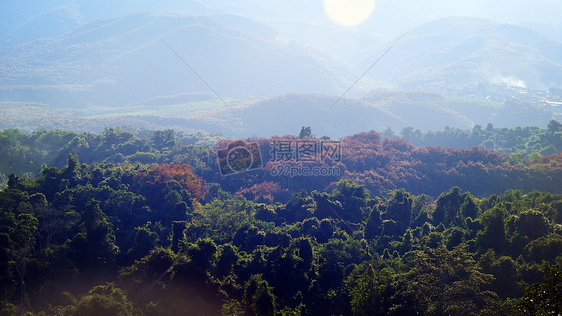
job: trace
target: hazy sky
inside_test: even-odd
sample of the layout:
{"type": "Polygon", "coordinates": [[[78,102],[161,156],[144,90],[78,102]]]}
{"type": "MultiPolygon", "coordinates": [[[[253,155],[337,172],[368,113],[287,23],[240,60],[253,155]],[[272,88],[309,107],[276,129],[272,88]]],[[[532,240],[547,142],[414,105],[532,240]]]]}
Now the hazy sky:
{"type": "Polygon", "coordinates": [[[483,17],[501,22],[510,22],[514,23],[521,22],[532,21],[556,23],[561,21],[560,10],[562,4],[562,0],[471,0],[465,1],[459,0],[439,1],[435,0],[417,1],[409,1],[405,1],[414,7],[417,7],[425,13],[434,12],[436,16],[458,15],[483,17]]]}
{"type": "MultiPolygon", "coordinates": [[[[487,18],[500,22],[509,22],[513,23],[531,21],[551,23],[559,23],[562,19],[560,13],[562,9],[562,0],[449,0],[376,0],[376,10],[384,11],[384,14],[401,14],[407,19],[411,14],[411,20],[429,19],[447,16],[474,16],[487,18]]],[[[104,0],[92,1],[76,0],[71,2],[67,0],[35,1],[16,0],[5,0],[0,2],[0,34],[6,34],[27,21],[51,8],[70,3],[77,4],[85,21],[116,16],[140,10],[164,12],[171,12],[175,11],[190,12],[197,5],[197,1],[162,0],[158,1],[150,0],[131,0],[113,1],[104,0]]],[[[302,18],[307,17],[321,21],[328,22],[328,18],[322,8],[322,0],[286,0],[282,1],[274,0],[255,0],[227,1],[207,0],[199,2],[209,6],[214,9],[218,9],[222,6],[226,6],[228,11],[249,15],[258,18],[269,18],[276,12],[302,18]]]]}

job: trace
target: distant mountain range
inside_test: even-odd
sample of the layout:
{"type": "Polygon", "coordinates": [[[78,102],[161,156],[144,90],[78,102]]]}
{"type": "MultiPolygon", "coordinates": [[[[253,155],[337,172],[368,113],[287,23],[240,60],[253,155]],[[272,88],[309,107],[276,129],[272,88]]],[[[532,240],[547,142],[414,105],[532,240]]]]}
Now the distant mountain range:
{"type": "MultiPolygon", "coordinates": [[[[298,16],[291,20],[289,11],[275,16],[267,5],[248,0],[237,6],[229,3],[229,14],[222,13],[218,1],[207,2],[193,1],[191,14],[161,14],[138,12],[113,18],[84,22],[84,6],[70,4],[43,12],[0,38],[0,109],[5,109],[0,127],[42,127],[60,124],[85,130],[128,124],[149,128],[167,128],[219,132],[229,136],[267,136],[298,132],[302,126],[312,126],[314,134],[338,137],[372,129],[381,131],[389,127],[398,132],[405,125],[426,130],[448,126],[464,128],[491,123],[501,126],[530,125],[546,126],[550,119],[559,117],[552,110],[512,98],[483,100],[451,97],[483,84],[510,86],[545,90],[562,87],[562,45],[555,29],[546,36],[547,26],[536,24],[522,26],[498,23],[478,18],[443,18],[412,28],[344,98],[337,100],[397,39],[373,32],[333,29],[298,16]],[[285,41],[283,34],[296,33],[307,24],[312,31],[299,37],[302,41],[285,41]],[[240,15],[253,2],[252,9],[272,18],[259,20],[240,15]],[[18,106],[34,114],[20,121],[25,112],[17,110],[18,106]],[[329,49],[339,47],[337,53],[320,51],[319,47],[329,49]],[[350,43],[361,43],[358,49],[350,43]]],[[[403,16],[387,14],[386,18],[404,22],[403,16]]]]}
{"type": "MultiPolygon", "coordinates": [[[[562,43],[554,40],[536,31],[520,26],[508,24],[499,24],[484,19],[452,17],[429,22],[406,33],[403,39],[394,47],[368,76],[373,79],[388,82],[399,88],[444,91],[453,86],[467,86],[481,83],[518,85],[535,89],[547,90],[551,87],[562,87],[562,43]]],[[[362,64],[365,69],[390,45],[386,44],[365,57],[362,64]]]]}
{"type": "Polygon", "coordinates": [[[56,107],[83,107],[88,105],[121,106],[137,101],[164,95],[209,91],[198,75],[220,95],[226,97],[239,97],[251,95],[270,96],[292,92],[338,93],[351,83],[355,71],[341,63],[298,44],[285,44],[276,40],[276,33],[274,29],[258,21],[234,15],[202,16],[163,16],[144,13],[137,13],[118,18],[94,22],[79,26],[63,36],[50,39],[37,40],[8,47],[0,50],[0,71],[1,101],[41,102],[56,107]]]}
{"type": "Polygon", "coordinates": [[[466,98],[450,98],[437,93],[416,91],[376,91],[359,98],[344,98],[338,101],[338,97],[318,94],[291,94],[270,98],[250,98],[228,101],[228,107],[208,94],[176,96],[164,99],[157,98],[121,109],[90,111],[51,109],[44,105],[0,102],[0,109],[4,114],[5,121],[0,122],[0,128],[17,128],[28,131],[39,129],[66,129],[78,131],[102,131],[106,126],[143,128],[151,130],[174,129],[178,131],[219,133],[230,138],[265,137],[276,135],[297,135],[303,126],[310,126],[314,135],[338,138],[369,130],[382,131],[389,129],[398,135],[403,127],[410,126],[423,130],[441,130],[447,127],[470,129],[475,125],[486,126],[489,122],[498,127],[533,126],[545,127],[551,119],[559,119],[551,111],[526,102],[510,100],[503,103],[466,98]]]}

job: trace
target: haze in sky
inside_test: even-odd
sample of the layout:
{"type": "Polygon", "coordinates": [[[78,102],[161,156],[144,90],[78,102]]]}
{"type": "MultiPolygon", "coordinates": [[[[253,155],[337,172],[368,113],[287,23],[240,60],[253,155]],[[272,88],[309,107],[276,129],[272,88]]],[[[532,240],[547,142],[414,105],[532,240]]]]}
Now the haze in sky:
{"type": "MultiPolygon", "coordinates": [[[[501,115],[495,113],[513,87],[530,91],[516,91],[518,97],[539,106],[532,116],[526,107],[515,115],[526,120],[515,123],[515,119],[497,123],[545,125],[554,114],[541,107],[543,103],[555,104],[541,97],[552,88],[562,89],[562,24],[559,14],[562,10],[562,0],[513,1],[455,0],[243,0],[233,1],[211,0],[106,0],[92,1],[80,0],[24,1],[7,0],[0,3],[0,102],[11,105],[17,118],[22,104],[40,104],[46,109],[71,108],[89,118],[105,116],[108,120],[121,115],[145,121],[146,117],[183,117],[179,124],[226,133],[224,121],[235,127],[245,126],[243,133],[281,134],[301,127],[280,126],[278,131],[269,129],[272,125],[247,127],[272,115],[272,109],[294,109],[310,111],[310,118],[332,106],[329,117],[337,121],[332,130],[329,122],[323,122],[327,135],[345,135],[362,130],[391,127],[397,130],[408,125],[424,129],[448,126],[467,128],[496,121],[501,115]],[[473,111],[459,101],[455,109],[443,95],[479,98],[488,102],[487,112],[476,106],[473,111]],[[353,108],[356,114],[366,110],[364,126],[357,126],[357,115],[350,116],[345,123],[342,117],[353,108]],[[231,102],[249,113],[211,113],[205,111],[228,110],[231,102]],[[382,90],[431,92],[410,94],[389,94],[380,99],[382,90]],[[507,87],[505,91],[479,89],[480,84],[507,87]],[[427,107],[423,109],[405,109],[406,105],[427,107]],[[183,64],[182,58],[194,68],[196,74],[183,64]],[[430,115],[428,109],[439,112],[430,115]]],[[[129,124],[112,120],[109,124],[129,124]]]]}
{"type": "MultiPolygon", "coordinates": [[[[27,1],[7,0],[0,3],[0,35],[3,36],[48,10],[63,5],[73,4],[79,10],[75,11],[77,20],[85,22],[93,20],[118,16],[137,11],[144,11],[164,13],[176,12],[197,13],[201,11],[201,7],[207,7],[218,11],[222,10],[250,16],[259,19],[268,19],[275,18],[275,12],[280,17],[287,17],[304,18],[322,23],[330,22],[328,13],[324,10],[322,0],[304,1],[289,0],[285,1],[265,1],[249,0],[230,2],[212,0],[206,1],[181,1],[173,0],[151,1],[134,1],[130,0],[120,1],[85,1],[81,0],[27,1]]],[[[559,23],[562,10],[562,0],[538,0],[534,1],[520,0],[497,0],[493,1],[485,0],[446,0],[428,0],[424,1],[412,0],[378,0],[373,5],[375,13],[358,28],[364,28],[375,22],[378,13],[388,10],[389,13],[402,16],[401,20],[415,22],[440,18],[447,16],[463,16],[480,17],[506,23],[518,23],[530,21],[545,23],[559,23]]],[[[353,0],[361,5],[366,2],[369,7],[373,1],[353,0]]],[[[332,9],[336,0],[323,1],[331,4],[332,9]]]]}

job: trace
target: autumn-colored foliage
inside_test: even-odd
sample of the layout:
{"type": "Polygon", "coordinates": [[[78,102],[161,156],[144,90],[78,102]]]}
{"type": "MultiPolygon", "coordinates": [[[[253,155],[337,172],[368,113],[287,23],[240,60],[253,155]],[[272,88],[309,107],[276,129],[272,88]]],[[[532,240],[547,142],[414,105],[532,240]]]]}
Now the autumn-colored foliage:
{"type": "MultiPolygon", "coordinates": [[[[521,189],[528,192],[537,189],[560,193],[561,187],[555,183],[562,183],[562,153],[542,156],[537,154],[527,159],[514,155],[509,156],[477,146],[466,149],[435,147],[415,147],[406,140],[398,138],[381,138],[380,134],[374,131],[370,131],[342,138],[339,142],[341,146],[341,160],[336,162],[329,159],[318,159],[314,161],[297,161],[293,159],[286,161],[276,161],[272,155],[272,144],[281,142],[294,143],[303,140],[295,136],[276,136],[269,139],[251,140],[259,144],[264,166],[253,173],[253,177],[241,177],[237,179],[229,179],[229,183],[241,193],[238,188],[245,188],[244,195],[256,190],[255,186],[265,182],[272,182],[292,192],[297,192],[302,189],[310,191],[320,188],[326,190],[335,188],[335,183],[342,179],[351,179],[363,185],[375,194],[383,194],[387,191],[402,188],[417,194],[425,193],[435,196],[453,186],[459,186],[478,196],[501,193],[510,189],[521,189]],[[337,176],[306,176],[283,174],[286,169],[298,167],[337,167],[341,173],[337,176]],[[271,176],[281,174],[285,176],[271,176]]],[[[306,137],[308,141],[321,142],[325,139],[306,137]]]]}
{"type": "Polygon", "coordinates": [[[189,164],[161,164],[150,168],[147,172],[138,175],[150,184],[160,184],[172,181],[176,181],[185,186],[195,199],[201,199],[205,193],[205,182],[193,173],[189,164]]]}
{"type": "Polygon", "coordinates": [[[235,193],[243,196],[247,199],[260,203],[268,203],[272,204],[276,201],[287,201],[290,199],[291,195],[287,189],[283,189],[280,185],[272,182],[265,182],[253,185],[252,187],[240,190],[235,193]]]}

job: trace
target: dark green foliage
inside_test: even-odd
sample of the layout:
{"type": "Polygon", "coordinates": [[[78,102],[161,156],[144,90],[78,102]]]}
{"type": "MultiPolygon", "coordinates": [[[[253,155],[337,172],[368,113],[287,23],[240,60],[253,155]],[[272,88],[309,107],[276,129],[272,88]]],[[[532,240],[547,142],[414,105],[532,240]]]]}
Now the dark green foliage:
{"type": "Polygon", "coordinates": [[[67,294],[72,304],[64,307],[58,307],[53,310],[58,315],[82,315],[86,316],[103,315],[115,315],[119,316],[140,315],[142,311],[135,307],[134,303],[129,300],[126,294],[122,289],[115,287],[115,284],[109,283],[110,284],[96,286],[87,292],[89,293],[77,298],[68,293],[67,294]]]}
{"type": "Polygon", "coordinates": [[[495,252],[490,248],[485,254],[480,257],[479,261],[479,265],[484,273],[488,273],[494,276],[494,278],[488,288],[504,298],[513,298],[521,296],[521,290],[517,282],[520,278],[519,267],[518,263],[508,256],[496,257],[495,252]]]}
{"type": "MultiPolygon", "coordinates": [[[[145,226],[145,227],[135,227],[134,245],[128,250],[127,256],[129,257],[129,260],[137,260],[142,258],[149,254],[150,251],[156,247],[159,241],[159,238],[156,232],[152,231],[150,228],[145,226]]],[[[175,237],[177,227],[173,226],[173,232],[175,237]]],[[[172,250],[174,250],[174,242],[172,242],[172,250]]],[[[177,243],[176,246],[176,252],[177,250],[177,243]]],[[[176,224],[176,222],[173,223],[176,224]]]]}
{"type": "Polygon", "coordinates": [[[325,219],[321,221],[320,222],[319,227],[317,231],[315,236],[318,242],[321,243],[325,243],[330,239],[333,237],[334,231],[334,227],[331,220],[329,219],[325,219]]]}
{"type": "Polygon", "coordinates": [[[377,238],[381,235],[382,231],[382,222],[381,215],[378,209],[375,206],[370,213],[364,228],[364,234],[366,239],[373,239],[377,238]]]}
{"type": "Polygon", "coordinates": [[[179,249],[180,242],[185,239],[186,222],[184,221],[175,221],[173,222],[172,223],[172,237],[171,250],[175,252],[177,252],[179,249]]]}
{"type": "Polygon", "coordinates": [[[343,210],[340,215],[341,219],[352,222],[361,222],[363,219],[369,193],[364,186],[359,185],[348,180],[343,180],[338,183],[336,190],[333,193],[333,198],[341,203],[343,210]]]}
{"type": "Polygon", "coordinates": [[[472,196],[468,193],[460,193],[460,188],[455,187],[450,191],[440,195],[436,202],[436,207],[433,213],[433,218],[436,225],[442,223],[446,226],[452,225],[459,226],[464,226],[464,221],[466,217],[477,218],[479,211],[478,207],[472,200],[472,196]]]}
{"type": "MultiPolygon", "coordinates": [[[[396,314],[412,311],[425,314],[458,313],[463,305],[469,314],[495,309],[514,310],[507,299],[521,296],[520,282],[534,280],[533,267],[524,262],[554,261],[560,252],[559,235],[552,233],[551,224],[543,213],[528,210],[539,206],[555,219],[559,197],[538,192],[527,195],[511,191],[502,196],[479,201],[455,188],[439,197],[434,206],[424,196],[414,196],[403,190],[391,191],[385,200],[379,198],[371,199],[365,189],[351,182],[342,182],[333,194],[313,192],[312,198],[302,191],[285,205],[252,204],[241,198],[226,195],[197,209],[185,208],[180,212],[190,216],[175,215],[177,202],[170,202],[170,191],[178,194],[174,201],[185,199],[179,191],[186,190],[173,181],[167,186],[152,186],[166,193],[160,203],[148,203],[153,194],[139,178],[128,174],[147,170],[109,169],[76,164],[73,171],[61,172],[60,178],[80,176],[93,182],[97,172],[113,176],[114,188],[100,182],[97,187],[81,179],[55,192],[57,207],[75,208],[80,211],[57,212],[43,193],[29,194],[13,189],[0,193],[0,202],[4,210],[2,222],[7,227],[0,240],[12,250],[17,243],[24,252],[8,251],[2,255],[14,263],[3,267],[2,286],[18,302],[27,300],[27,292],[37,297],[36,282],[25,282],[49,269],[59,275],[55,266],[77,269],[77,276],[110,275],[111,267],[120,266],[120,282],[131,291],[133,300],[122,296],[120,290],[99,293],[94,291],[73,300],[71,305],[56,307],[60,312],[88,308],[95,302],[104,302],[109,309],[154,310],[139,307],[149,303],[144,296],[150,293],[159,303],[166,304],[178,290],[194,294],[186,307],[210,296],[224,299],[223,306],[211,304],[208,308],[256,315],[297,312],[309,314],[332,313],[365,315],[385,313],[396,314]],[[523,260],[506,256],[496,257],[495,253],[508,254],[517,242],[517,235],[524,239],[523,260]],[[338,213],[346,211],[346,206],[365,216],[350,218],[338,213]],[[443,214],[440,224],[433,227],[427,214],[443,214]],[[31,265],[31,274],[19,275],[17,270],[31,265]],[[128,185],[138,193],[126,190],[121,181],[133,181],[128,185]],[[45,249],[51,255],[42,255],[35,249],[45,249]],[[60,261],[61,256],[68,256],[72,261],[60,261]],[[136,289],[140,284],[149,286],[144,290],[136,289]],[[46,235],[55,228],[48,243],[46,235]],[[37,259],[44,261],[38,271],[37,259]],[[63,236],[68,236],[71,242],[65,243],[63,236]],[[183,217],[181,221],[171,220],[178,216],[183,217]],[[67,217],[73,212],[79,217],[67,217]],[[99,271],[102,264],[107,272],[99,271]],[[481,256],[476,263],[473,256],[481,256]]],[[[166,313],[162,306],[155,306],[159,313],[166,313]]]]}
{"type": "Polygon", "coordinates": [[[545,264],[540,268],[544,273],[544,281],[525,289],[525,293],[519,302],[519,306],[529,315],[558,315],[562,313],[562,271],[559,265],[550,266],[545,264]]]}
{"type": "Polygon", "coordinates": [[[414,131],[411,127],[402,129],[401,136],[416,146],[438,146],[460,148],[470,148],[474,146],[481,146],[485,148],[507,154],[518,153],[526,157],[530,156],[534,153],[538,153],[544,155],[562,151],[562,124],[555,120],[551,120],[546,128],[540,128],[531,126],[511,128],[495,128],[490,123],[484,130],[478,124],[471,130],[464,130],[448,127],[443,131],[431,131],[424,133],[418,130],[414,131]]]}
{"type": "Polygon", "coordinates": [[[532,240],[536,239],[545,235],[549,233],[550,227],[549,222],[542,213],[535,211],[526,211],[519,214],[514,224],[517,233],[532,240]]]}
{"type": "Polygon", "coordinates": [[[90,269],[99,264],[106,264],[112,261],[119,251],[119,249],[115,244],[115,239],[112,227],[103,211],[100,209],[98,201],[93,199],[86,204],[85,209],[82,215],[82,232],[77,236],[73,242],[74,246],[74,251],[87,254],[87,262],[90,269]]]}
{"type": "Polygon", "coordinates": [[[78,155],[81,161],[86,163],[101,162],[126,163],[188,163],[199,171],[208,170],[214,159],[209,149],[193,145],[198,141],[207,141],[207,136],[200,134],[186,135],[169,130],[150,132],[145,136],[141,130],[136,133],[144,138],[139,138],[132,133],[121,129],[109,128],[102,134],[80,133],[68,131],[39,131],[29,134],[24,134],[14,129],[7,129],[0,132],[0,150],[3,154],[3,158],[0,164],[0,174],[13,174],[22,175],[29,172],[37,174],[42,170],[44,166],[63,168],[69,155],[78,155]],[[191,145],[178,146],[186,139],[190,139],[191,145]]]}
{"type": "Polygon", "coordinates": [[[285,208],[280,210],[279,213],[285,220],[289,224],[301,221],[313,214],[312,213],[312,200],[305,191],[303,191],[294,194],[292,199],[286,204],[285,208]]]}
{"type": "MultiPolygon", "coordinates": [[[[3,141],[36,142],[39,137],[44,144],[40,159],[55,159],[58,167],[43,167],[37,177],[19,174],[7,177],[7,186],[0,190],[0,301],[3,314],[48,311],[62,315],[102,313],[129,315],[177,315],[190,310],[190,314],[281,315],[446,315],[518,315],[524,309],[538,311],[555,306],[558,277],[553,271],[541,286],[541,263],[557,264],[562,258],[562,195],[537,191],[512,190],[480,199],[446,181],[457,172],[449,164],[447,174],[437,172],[441,178],[423,178],[422,169],[428,172],[452,161],[463,161],[463,166],[473,168],[476,156],[491,174],[499,171],[490,167],[494,163],[523,177],[517,164],[529,164],[516,155],[510,160],[482,150],[458,151],[435,148],[417,150],[401,139],[381,142],[378,133],[364,133],[347,139],[357,150],[347,165],[364,170],[374,183],[355,182],[351,168],[345,180],[337,179],[318,188],[313,181],[285,181],[294,193],[290,198],[267,191],[286,185],[272,182],[257,171],[217,179],[212,153],[208,148],[180,144],[186,139],[170,130],[152,134],[143,140],[126,131],[109,129],[102,135],[39,131],[31,136],[12,131],[2,131],[3,141]],[[415,194],[407,188],[428,185],[445,188],[433,196],[415,194]],[[399,158],[404,159],[386,179],[375,172],[399,158]],[[148,152],[158,165],[132,163],[133,156],[148,152]],[[266,184],[254,193],[267,193],[260,201],[239,186],[266,184]],[[390,183],[385,195],[368,190],[378,180],[390,183]],[[316,189],[333,191],[301,191],[303,183],[316,189]],[[47,144],[59,144],[54,157],[47,144]],[[399,182],[418,177],[420,182],[399,182]],[[514,305],[523,295],[525,304],[514,305]],[[208,180],[209,186],[192,172],[208,180]],[[425,161],[417,165],[415,156],[425,161]],[[61,293],[74,293],[65,299],[61,293]]],[[[536,157],[535,167],[548,168],[549,176],[556,181],[556,162],[536,157]]],[[[479,185],[490,178],[471,177],[464,182],[470,186],[479,185]]],[[[31,154],[34,150],[14,147],[10,155],[31,154]]],[[[560,127],[552,122],[548,135],[558,135],[560,127]]],[[[13,168],[20,166],[18,161],[10,159],[13,168]]]]}
{"type": "Polygon", "coordinates": [[[346,279],[345,284],[349,292],[351,308],[353,315],[381,315],[387,313],[392,307],[392,294],[396,289],[393,281],[396,271],[389,267],[376,266],[376,271],[373,263],[364,262],[355,267],[354,271],[346,279]]]}
{"type": "Polygon", "coordinates": [[[539,263],[542,260],[553,262],[562,254],[562,236],[555,233],[553,233],[546,236],[544,236],[532,241],[527,245],[526,249],[528,253],[529,259],[539,263]]]}
{"type": "Polygon", "coordinates": [[[311,195],[316,205],[314,216],[320,219],[329,218],[341,218],[343,210],[342,204],[338,201],[333,199],[333,197],[326,193],[320,193],[314,190],[311,195]]]}
{"type": "Polygon", "coordinates": [[[302,138],[308,137],[312,137],[312,132],[311,127],[307,127],[303,126],[301,129],[300,134],[299,132],[299,137],[302,138]]]}
{"type": "Polygon", "coordinates": [[[497,206],[483,213],[480,219],[484,229],[478,233],[476,240],[476,244],[483,249],[492,249],[498,253],[505,253],[506,249],[506,241],[505,223],[506,213],[505,209],[499,206],[497,206]]]}
{"type": "Polygon", "coordinates": [[[125,268],[120,272],[120,277],[126,281],[137,284],[142,283],[151,284],[151,282],[159,282],[163,280],[162,278],[173,265],[178,257],[170,250],[160,247],[155,247],[148,255],[137,261],[132,265],[125,268]]]}
{"type": "Polygon", "coordinates": [[[410,223],[412,215],[412,207],[413,202],[409,195],[405,190],[402,189],[391,192],[388,200],[387,198],[386,214],[386,218],[394,220],[398,224],[400,232],[403,234],[410,223]]]}
{"type": "Polygon", "coordinates": [[[210,267],[216,253],[217,247],[213,240],[209,238],[200,239],[194,244],[189,245],[186,253],[191,260],[194,265],[203,268],[210,267]]]}
{"type": "Polygon", "coordinates": [[[275,315],[276,307],[276,297],[271,293],[271,289],[266,280],[263,280],[262,276],[258,274],[251,277],[246,283],[244,287],[244,302],[247,307],[246,312],[249,315],[258,315],[271,316],[275,315]]]}
{"type": "Polygon", "coordinates": [[[232,271],[235,266],[239,262],[240,258],[238,251],[236,247],[229,243],[219,246],[217,250],[216,269],[216,273],[220,276],[224,277],[229,275],[232,271]]]}
{"type": "Polygon", "coordinates": [[[398,277],[400,281],[399,287],[403,289],[399,293],[395,304],[392,308],[395,312],[413,314],[438,315],[479,315],[484,310],[488,308],[488,304],[497,294],[483,289],[493,280],[493,276],[483,273],[480,268],[476,266],[471,254],[467,252],[466,245],[460,245],[450,251],[443,247],[440,247],[423,252],[415,251],[411,269],[398,277]]]}

